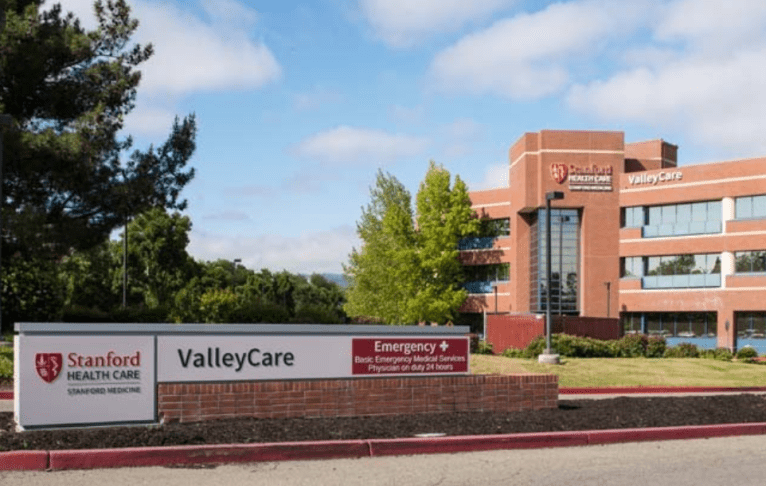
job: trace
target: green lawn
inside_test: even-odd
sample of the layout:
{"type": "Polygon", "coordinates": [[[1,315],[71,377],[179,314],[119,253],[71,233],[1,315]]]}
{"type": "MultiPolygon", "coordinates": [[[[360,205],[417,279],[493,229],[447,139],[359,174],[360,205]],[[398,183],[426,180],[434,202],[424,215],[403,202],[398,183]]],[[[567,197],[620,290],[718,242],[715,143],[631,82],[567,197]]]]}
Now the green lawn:
{"type": "Polygon", "coordinates": [[[640,358],[562,358],[562,365],[543,365],[534,360],[518,359],[484,355],[471,355],[471,371],[476,374],[552,373],[559,376],[559,387],[643,386],[714,386],[725,387],[766,386],[766,366],[741,362],[730,362],[707,359],[669,358],[654,359],[640,358]]]}

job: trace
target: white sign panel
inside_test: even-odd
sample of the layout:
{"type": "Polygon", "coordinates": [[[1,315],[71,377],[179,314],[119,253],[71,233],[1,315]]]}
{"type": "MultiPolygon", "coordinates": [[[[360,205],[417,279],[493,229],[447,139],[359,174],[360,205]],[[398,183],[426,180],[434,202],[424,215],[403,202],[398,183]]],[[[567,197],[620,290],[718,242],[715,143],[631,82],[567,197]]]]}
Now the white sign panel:
{"type": "Polygon", "coordinates": [[[297,379],[344,377],[351,376],[351,339],[347,336],[260,336],[254,335],[215,336],[159,336],[157,347],[158,382],[236,381],[247,380],[297,379]]]}
{"type": "Polygon", "coordinates": [[[22,336],[17,336],[16,357],[16,421],[22,427],[155,421],[155,395],[154,338],[150,336],[86,336],[22,336]]]}

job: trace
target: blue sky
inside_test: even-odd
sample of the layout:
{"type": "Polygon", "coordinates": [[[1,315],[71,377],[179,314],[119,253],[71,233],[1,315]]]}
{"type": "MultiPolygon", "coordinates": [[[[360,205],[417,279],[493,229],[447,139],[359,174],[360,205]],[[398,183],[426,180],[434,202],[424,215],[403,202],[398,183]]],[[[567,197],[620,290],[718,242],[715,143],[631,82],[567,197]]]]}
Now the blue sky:
{"type": "MultiPolygon", "coordinates": [[[[557,2],[509,0],[328,0],[324,1],[128,0],[141,24],[133,40],[155,45],[155,56],[145,63],[136,108],[126,121],[125,134],[133,134],[137,148],[164,142],[175,115],[196,114],[198,122],[197,150],[190,163],[198,173],[184,191],[193,225],[189,250],[197,260],[240,259],[248,268],[303,273],[340,272],[353,246],[360,246],[354,230],[379,167],[394,175],[415,195],[431,159],[458,175],[474,190],[507,185],[508,148],[525,132],[552,129],[623,130],[628,142],[660,138],[678,145],[680,165],[766,155],[766,3],[761,0],[574,0],[557,2]]],[[[92,0],[63,0],[59,3],[93,28],[92,0]]]]}

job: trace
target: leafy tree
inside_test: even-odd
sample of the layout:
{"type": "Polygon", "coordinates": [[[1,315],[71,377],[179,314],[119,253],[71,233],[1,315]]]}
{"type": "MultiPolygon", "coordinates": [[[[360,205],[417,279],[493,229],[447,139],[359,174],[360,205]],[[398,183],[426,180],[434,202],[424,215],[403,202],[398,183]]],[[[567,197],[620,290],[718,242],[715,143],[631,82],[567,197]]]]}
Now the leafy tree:
{"type": "Polygon", "coordinates": [[[93,248],[73,253],[62,260],[58,267],[59,281],[64,289],[64,307],[75,307],[97,309],[103,312],[109,311],[121,303],[121,293],[113,287],[112,282],[118,278],[117,274],[121,271],[121,265],[117,251],[118,243],[107,241],[93,248]]]}
{"type": "Polygon", "coordinates": [[[480,230],[480,220],[476,218],[471,206],[467,187],[458,175],[451,187],[451,177],[448,171],[431,161],[428,170],[417,194],[417,236],[419,273],[414,295],[407,302],[407,320],[444,323],[455,318],[455,314],[467,296],[467,291],[461,287],[464,281],[462,267],[458,257],[458,244],[461,238],[474,234],[480,230]]]}
{"type": "Polygon", "coordinates": [[[410,195],[396,178],[379,170],[375,187],[371,189],[371,203],[363,209],[361,221],[357,225],[357,232],[363,243],[362,249],[351,251],[349,266],[344,267],[349,284],[345,309],[349,315],[380,319],[389,324],[400,324],[426,321],[444,323],[453,319],[468,294],[460,287],[463,282],[462,267],[458,259],[458,243],[461,238],[478,232],[481,224],[471,209],[467,188],[458,176],[451,185],[451,175],[446,169],[431,162],[417,196],[417,229],[415,228],[410,195]]]}
{"type": "Polygon", "coordinates": [[[193,115],[176,122],[167,141],[159,147],[133,152],[123,164],[120,155],[131,148],[132,140],[117,138],[125,117],[133,108],[141,73],[135,68],[151,56],[152,46],[128,45],[138,24],[124,0],[95,1],[94,7],[99,26],[94,31],[85,31],[71,14],[63,15],[59,4],[43,11],[43,0],[6,0],[2,3],[6,19],[5,28],[0,36],[0,112],[9,114],[13,121],[4,138],[2,202],[5,254],[38,252],[47,255],[63,255],[73,248],[89,248],[104,241],[112,230],[131,216],[151,206],[182,208],[186,202],[179,200],[180,191],[193,176],[193,170],[182,171],[194,151],[196,126],[193,115]]]}
{"type": "MultiPolygon", "coordinates": [[[[128,270],[131,293],[140,295],[144,305],[150,308],[171,304],[174,296],[195,273],[194,262],[186,250],[189,240],[188,234],[192,228],[190,219],[177,213],[171,215],[161,208],[154,208],[141,214],[128,224],[128,270]]],[[[114,272],[113,288],[122,288],[122,272],[114,272]]],[[[123,249],[122,245],[115,245],[118,261],[122,261],[123,249]]]]}
{"type": "MultiPolygon", "coordinates": [[[[193,177],[194,169],[183,170],[195,148],[196,124],[193,114],[175,122],[167,139],[161,146],[131,152],[132,139],[118,137],[125,118],[133,108],[140,77],[137,67],[152,55],[152,46],[130,45],[130,39],[138,25],[124,0],[98,0],[93,4],[99,27],[87,32],[72,14],[63,14],[59,5],[43,10],[44,0],[2,0],[0,4],[0,112],[11,117],[11,125],[4,130],[2,181],[2,200],[0,206],[3,281],[5,288],[15,287],[33,294],[13,296],[19,301],[29,302],[46,291],[41,281],[32,281],[19,286],[7,279],[30,275],[25,262],[37,261],[42,268],[75,250],[91,248],[105,242],[112,230],[149,207],[184,208],[187,202],[180,199],[180,191],[193,177]]],[[[11,321],[3,321],[4,330],[11,321]]]]}
{"type": "Polygon", "coordinates": [[[389,324],[407,324],[407,300],[414,292],[415,278],[418,273],[416,239],[410,193],[395,177],[379,170],[376,179],[376,184],[371,190],[371,201],[367,207],[362,209],[362,218],[357,224],[357,233],[364,244],[359,250],[353,249],[349,259],[349,264],[344,266],[344,272],[349,283],[346,293],[347,304],[343,307],[348,315],[378,318],[389,324]]]}

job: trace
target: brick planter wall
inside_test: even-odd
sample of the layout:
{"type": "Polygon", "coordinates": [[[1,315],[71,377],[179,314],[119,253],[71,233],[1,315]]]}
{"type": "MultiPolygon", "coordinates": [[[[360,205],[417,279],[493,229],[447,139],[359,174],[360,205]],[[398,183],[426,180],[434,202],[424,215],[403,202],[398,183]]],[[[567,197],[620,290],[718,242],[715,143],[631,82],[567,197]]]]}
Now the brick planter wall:
{"type": "Polygon", "coordinates": [[[479,411],[495,411],[504,412],[553,408],[558,407],[558,382],[556,375],[469,375],[465,376],[377,378],[211,383],[158,384],[158,416],[168,422],[190,422],[241,417],[275,418],[294,417],[334,417],[479,411]]]}

